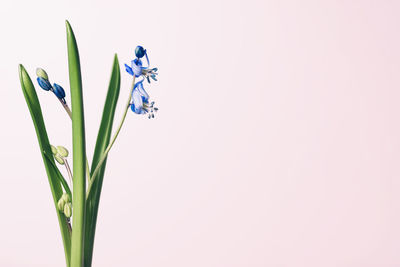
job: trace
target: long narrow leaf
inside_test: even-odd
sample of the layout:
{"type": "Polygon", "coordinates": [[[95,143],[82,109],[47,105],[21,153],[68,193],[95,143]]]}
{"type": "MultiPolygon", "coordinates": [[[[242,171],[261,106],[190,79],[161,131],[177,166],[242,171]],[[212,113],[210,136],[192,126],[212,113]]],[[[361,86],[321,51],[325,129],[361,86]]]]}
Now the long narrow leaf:
{"type": "Polygon", "coordinates": [[[72,29],[68,21],[66,21],[69,74],[71,95],[72,117],[73,160],[73,175],[74,179],[73,184],[73,213],[71,263],[71,267],[83,267],[83,262],[85,223],[85,207],[86,191],[85,168],[86,161],[85,142],[84,116],[82,90],[82,83],[81,76],[79,55],[75,37],[72,29]]]}
{"type": "MultiPolygon", "coordinates": [[[[93,172],[110,141],[114,116],[120,90],[120,71],[118,58],[115,54],[108,90],[105,102],[101,121],[98,133],[92,164],[92,172],[93,172]]],[[[91,191],[87,198],[87,216],[86,222],[87,228],[85,240],[85,266],[91,266],[93,251],[96,226],[98,210],[102,186],[106,164],[106,160],[105,160],[96,178],[91,191]]]]}
{"type": "Polygon", "coordinates": [[[51,190],[57,214],[63,241],[66,259],[67,266],[71,266],[70,265],[71,237],[68,228],[66,218],[57,208],[57,203],[63,192],[60,183],[57,179],[57,175],[49,161],[55,161],[52,159],[46,159],[45,153],[52,154],[47,133],[45,126],[39,101],[35,89],[29,76],[25,69],[22,65],[19,65],[19,74],[22,90],[32,118],[40,148],[43,160],[51,190]]]}

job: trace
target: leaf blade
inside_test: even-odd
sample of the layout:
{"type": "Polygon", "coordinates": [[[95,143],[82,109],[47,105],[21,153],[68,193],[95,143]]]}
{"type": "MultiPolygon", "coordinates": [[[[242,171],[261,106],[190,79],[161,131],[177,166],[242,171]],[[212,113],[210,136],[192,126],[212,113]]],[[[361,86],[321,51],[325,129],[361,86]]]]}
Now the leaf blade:
{"type": "Polygon", "coordinates": [[[21,63],[19,66],[19,75],[22,89],[28,108],[30,112],[35,129],[42,157],[48,178],[58,219],[63,241],[66,260],[67,266],[70,266],[71,237],[68,228],[65,216],[60,212],[58,210],[57,203],[62,194],[61,184],[55,178],[56,175],[50,164],[46,158],[45,153],[51,153],[51,149],[39,101],[34,87],[29,75],[21,63]]]}
{"type": "Polygon", "coordinates": [[[72,118],[73,157],[73,175],[74,179],[73,184],[73,222],[71,258],[71,267],[79,267],[83,266],[83,253],[85,224],[85,207],[86,193],[85,166],[86,162],[85,141],[84,112],[83,105],[82,84],[79,54],[78,49],[74,33],[71,26],[67,20],[66,23],[69,75],[71,96],[72,118]]]}
{"type": "MultiPolygon", "coordinates": [[[[91,172],[93,172],[110,141],[113,123],[120,90],[120,69],[117,55],[115,53],[113,64],[112,71],[107,94],[105,102],[101,121],[98,132],[92,163],[91,172]]],[[[86,204],[88,215],[87,213],[86,225],[90,227],[86,232],[85,243],[85,266],[91,266],[92,259],[97,218],[99,203],[106,164],[106,160],[105,160],[96,178],[92,176],[92,179],[95,179],[92,189],[87,197],[87,204],[86,204]]]]}

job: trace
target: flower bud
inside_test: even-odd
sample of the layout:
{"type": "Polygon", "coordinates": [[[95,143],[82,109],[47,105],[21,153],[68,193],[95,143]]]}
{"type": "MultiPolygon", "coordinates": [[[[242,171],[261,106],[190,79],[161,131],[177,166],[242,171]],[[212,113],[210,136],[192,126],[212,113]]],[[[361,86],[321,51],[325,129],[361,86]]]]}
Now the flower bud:
{"type": "Polygon", "coordinates": [[[63,88],[59,85],[55,83],[53,85],[53,92],[57,97],[57,98],[61,99],[65,98],[65,92],[63,88]]]}
{"type": "Polygon", "coordinates": [[[65,202],[63,198],[60,198],[57,204],[58,210],[61,212],[65,211],[64,210],[65,202]]]}
{"type": "Polygon", "coordinates": [[[37,68],[36,70],[36,74],[37,76],[42,78],[46,80],[48,80],[48,76],[46,72],[46,71],[41,68],[37,68]]]}
{"type": "Polygon", "coordinates": [[[45,90],[48,91],[52,89],[52,87],[49,81],[48,80],[41,77],[37,77],[37,81],[40,87],[45,90]]]}
{"type": "Polygon", "coordinates": [[[55,146],[51,145],[51,150],[53,155],[56,155],[57,153],[57,148],[55,146]]]}
{"type": "Polygon", "coordinates": [[[71,201],[70,198],[69,194],[65,193],[62,195],[62,199],[66,202],[64,203],[69,203],[71,201]]]}
{"type": "Polygon", "coordinates": [[[140,59],[141,58],[146,54],[146,50],[141,46],[137,46],[135,50],[135,53],[136,57],[140,59]]]}
{"type": "Polygon", "coordinates": [[[72,215],[72,207],[71,203],[67,203],[66,205],[65,203],[64,209],[64,213],[67,218],[70,218],[72,215]]]}
{"type": "Polygon", "coordinates": [[[64,161],[62,157],[57,154],[55,155],[54,156],[55,159],[59,164],[64,165],[64,161]]]}
{"type": "Polygon", "coordinates": [[[69,153],[67,149],[65,147],[61,146],[57,146],[57,150],[58,154],[64,158],[68,157],[69,153]]]}

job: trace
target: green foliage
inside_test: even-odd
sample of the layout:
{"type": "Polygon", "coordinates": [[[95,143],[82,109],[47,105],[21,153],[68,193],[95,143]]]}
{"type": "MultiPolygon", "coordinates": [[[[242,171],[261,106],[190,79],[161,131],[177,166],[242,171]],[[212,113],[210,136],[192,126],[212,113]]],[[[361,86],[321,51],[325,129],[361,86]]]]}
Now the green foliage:
{"type": "MultiPolygon", "coordinates": [[[[108,90],[105,102],[101,121],[99,129],[94,153],[92,161],[92,165],[91,172],[93,172],[99,162],[102,155],[106,149],[110,141],[115,112],[120,90],[120,69],[117,55],[115,55],[108,90]]],[[[97,218],[99,204],[106,163],[106,161],[104,161],[100,170],[98,173],[97,177],[91,177],[95,179],[91,190],[87,196],[86,210],[87,212],[86,223],[87,229],[85,237],[85,266],[91,266],[97,218]]]]}
{"type": "MultiPolygon", "coordinates": [[[[19,71],[22,89],[33,121],[50,186],[59,222],[63,240],[67,267],[91,267],[98,209],[106,163],[105,157],[108,154],[104,152],[109,148],[115,112],[120,90],[120,70],[117,55],[114,56],[112,71],[96,143],[92,164],[90,180],[91,190],[86,191],[86,172],[87,162],[86,158],[85,137],[84,112],[82,90],[82,84],[79,55],[76,40],[72,29],[68,21],[66,21],[69,75],[71,97],[72,117],[72,134],[73,186],[72,191],[55,163],[55,158],[60,164],[67,163],[64,159],[70,154],[64,147],[55,147],[50,145],[38,98],[30,77],[22,65],[19,66],[19,71]],[[92,175],[97,166],[99,170],[95,176],[92,175]],[[72,228],[68,221],[72,215],[72,228]]],[[[48,75],[41,69],[37,72],[40,77],[48,75]]],[[[64,103],[64,108],[69,106],[64,103]]],[[[71,115],[68,108],[67,112],[71,115]]]]}
{"type": "Polygon", "coordinates": [[[72,130],[73,152],[73,175],[74,179],[73,184],[73,202],[74,206],[73,210],[73,214],[71,260],[71,267],[83,267],[83,254],[85,223],[85,209],[86,191],[85,168],[86,161],[85,140],[84,115],[83,105],[82,86],[79,55],[75,37],[72,29],[68,21],[66,21],[69,74],[71,96],[72,118],[72,130]]]}
{"type": "Polygon", "coordinates": [[[19,74],[21,85],[26,102],[30,112],[35,129],[40,148],[40,152],[42,156],[54,202],[59,222],[60,230],[62,235],[66,259],[67,266],[70,266],[71,238],[66,218],[57,208],[57,203],[63,192],[58,175],[53,165],[55,164],[53,158],[47,158],[45,154],[51,155],[52,153],[40,105],[35,89],[29,76],[25,69],[22,65],[19,65],[19,74]]]}

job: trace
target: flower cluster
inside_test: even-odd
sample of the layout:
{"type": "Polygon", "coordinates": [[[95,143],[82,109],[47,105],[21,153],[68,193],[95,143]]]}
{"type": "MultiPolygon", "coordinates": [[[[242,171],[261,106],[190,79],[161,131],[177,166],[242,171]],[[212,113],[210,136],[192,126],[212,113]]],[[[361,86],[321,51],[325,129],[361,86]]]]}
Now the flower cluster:
{"type": "Polygon", "coordinates": [[[41,68],[37,68],[36,72],[37,76],[37,81],[40,87],[43,89],[47,91],[52,91],[59,100],[66,104],[65,97],[65,92],[63,88],[59,85],[55,83],[54,82],[53,87],[49,81],[47,73],[42,69],[41,68]]]}
{"type": "Polygon", "coordinates": [[[157,77],[156,79],[158,68],[150,68],[150,64],[146,49],[141,46],[136,46],[135,52],[136,58],[131,61],[131,66],[125,64],[126,71],[135,78],[136,77],[140,77],[144,78],[136,83],[132,91],[131,102],[130,106],[132,111],[137,114],[147,114],[149,118],[154,118],[154,113],[159,109],[154,106],[154,102],[150,102],[150,98],[148,94],[144,88],[143,83],[146,79],[149,83],[151,82],[150,78],[157,82],[157,77]],[[143,66],[142,58],[145,57],[148,66],[143,66]]]}
{"type": "Polygon", "coordinates": [[[63,213],[68,218],[70,218],[72,215],[72,205],[70,197],[67,193],[64,193],[60,199],[58,200],[57,205],[59,211],[63,213]]]}

